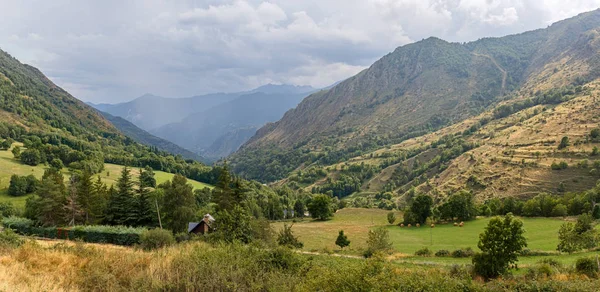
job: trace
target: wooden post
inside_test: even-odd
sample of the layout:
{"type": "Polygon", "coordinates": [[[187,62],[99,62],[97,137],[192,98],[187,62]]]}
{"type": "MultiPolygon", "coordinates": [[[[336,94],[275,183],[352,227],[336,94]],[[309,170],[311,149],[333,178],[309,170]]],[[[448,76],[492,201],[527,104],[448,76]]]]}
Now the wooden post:
{"type": "Polygon", "coordinates": [[[159,207],[156,197],[155,199],[155,204],[157,209],[157,213],[159,224],[160,229],[163,229],[162,226],[160,213],[159,208],[159,207]]]}

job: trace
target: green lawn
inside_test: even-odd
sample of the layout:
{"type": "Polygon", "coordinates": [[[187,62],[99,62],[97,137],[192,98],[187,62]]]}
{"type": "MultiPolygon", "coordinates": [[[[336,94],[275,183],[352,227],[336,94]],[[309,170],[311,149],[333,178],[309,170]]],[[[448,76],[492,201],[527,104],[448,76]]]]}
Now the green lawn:
{"type": "MultiPolygon", "coordinates": [[[[24,208],[25,202],[28,196],[16,197],[8,196],[7,191],[11,175],[16,174],[22,176],[32,174],[38,178],[41,178],[44,172],[46,166],[40,165],[34,167],[25,165],[14,159],[13,154],[9,151],[0,151],[0,202],[11,202],[18,208],[24,208]]],[[[105,164],[105,170],[99,174],[103,182],[109,185],[114,184],[118,178],[123,167],[122,165],[109,164],[105,164]]],[[[171,180],[174,175],[172,174],[160,171],[155,171],[155,177],[158,184],[171,180]]],[[[207,187],[212,189],[213,186],[200,182],[188,179],[188,182],[196,189],[201,189],[207,187]]],[[[136,177],[140,174],[135,167],[132,171],[133,176],[136,177]]],[[[65,179],[69,178],[69,172],[65,169],[65,179]]]]}

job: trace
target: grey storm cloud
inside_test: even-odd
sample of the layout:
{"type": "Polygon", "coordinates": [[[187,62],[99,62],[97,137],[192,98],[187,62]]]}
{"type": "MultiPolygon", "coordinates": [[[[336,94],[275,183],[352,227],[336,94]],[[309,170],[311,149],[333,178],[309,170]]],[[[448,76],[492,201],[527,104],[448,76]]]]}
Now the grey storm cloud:
{"type": "Polygon", "coordinates": [[[0,0],[0,48],[23,61],[39,68],[55,82],[82,100],[96,102],[120,102],[134,98],[147,92],[168,97],[181,97],[212,92],[230,92],[250,89],[267,83],[283,83],[321,87],[356,74],[377,59],[399,46],[433,36],[450,41],[465,42],[488,36],[500,36],[544,27],[555,21],[598,8],[600,0],[395,0],[211,1],[62,1],[16,1],[0,0]]]}

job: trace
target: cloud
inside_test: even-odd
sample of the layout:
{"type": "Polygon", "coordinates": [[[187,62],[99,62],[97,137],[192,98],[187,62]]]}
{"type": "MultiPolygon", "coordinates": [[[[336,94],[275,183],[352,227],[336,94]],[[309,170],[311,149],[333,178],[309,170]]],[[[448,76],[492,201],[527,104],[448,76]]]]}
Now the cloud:
{"type": "Polygon", "coordinates": [[[206,93],[247,90],[268,83],[287,83],[320,87],[352,76],[398,46],[433,36],[452,41],[464,42],[487,36],[498,36],[544,27],[552,22],[598,7],[600,0],[575,0],[566,5],[560,0],[337,0],[324,1],[246,0],[229,1],[219,0],[185,1],[140,0],[126,1],[111,0],[94,2],[58,0],[53,1],[26,0],[5,2],[0,14],[0,47],[22,61],[38,67],[58,84],[82,100],[98,102],[118,102],[131,99],[148,92],[169,97],[180,97],[206,93]]]}

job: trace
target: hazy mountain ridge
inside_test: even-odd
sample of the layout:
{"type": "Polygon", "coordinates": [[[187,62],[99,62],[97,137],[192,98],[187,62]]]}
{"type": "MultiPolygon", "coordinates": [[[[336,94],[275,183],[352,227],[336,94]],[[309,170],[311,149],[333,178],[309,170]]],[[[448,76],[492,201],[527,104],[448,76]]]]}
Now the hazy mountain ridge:
{"type": "Polygon", "coordinates": [[[465,44],[451,43],[435,38],[430,38],[398,48],[376,62],[367,69],[328,90],[311,95],[277,122],[257,131],[255,136],[230,158],[237,173],[269,182],[284,177],[299,166],[317,162],[323,164],[341,161],[384,146],[422,135],[432,130],[461,121],[482,111],[490,105],[510,96],[516,90],[550,89],[571,84],[576,81],[593,80],[598,76],[597,30],[600,25],[600,12],[596,10],[553,24],[547,28],[499,38],[487,38],[465,44]]]}
{"type": "Polygon", "coordinates": [[[118,129],[127,136],[131,138],[135,141],[141,144],[158,148],[160,150],[176,155],[180,155],[185,159],[190,159],[198,161],[204,161],[204,159],[200,156],[173,143],[155,136],[139,128],[132,123],[120,117],[113,116],[107,113],[100,111],[100,113],[118,129]]]}

